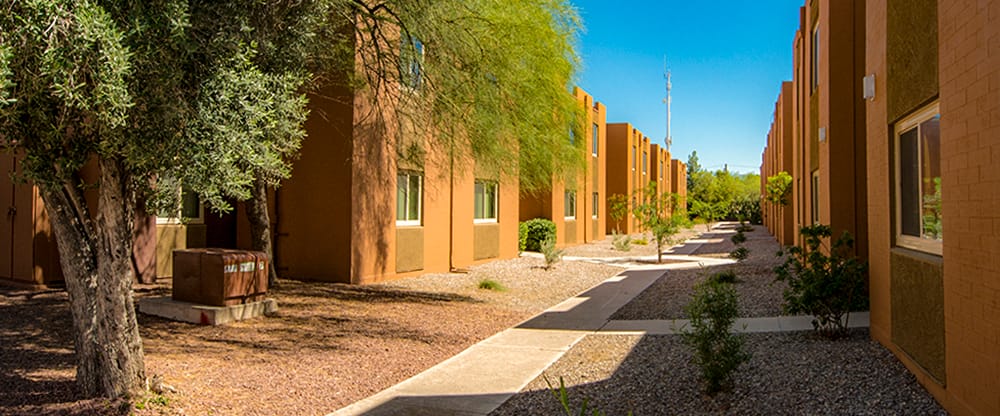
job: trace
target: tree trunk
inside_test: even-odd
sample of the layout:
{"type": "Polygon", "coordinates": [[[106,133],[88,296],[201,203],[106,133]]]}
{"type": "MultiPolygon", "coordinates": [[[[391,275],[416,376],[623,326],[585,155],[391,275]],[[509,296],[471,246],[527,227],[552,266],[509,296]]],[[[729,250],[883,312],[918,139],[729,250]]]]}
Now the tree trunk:
{"type": "Polygon", "coordinates": [[[268,210],[267,187],[267,182],[260,178],[256,178],[251,191],[251,197],[246,206],[250,226],[251,248],[256,251],[264,252],[267,256],[269,269],[268,284],[269,287],[278,287],[278,277],[276,271],[276,266],[273,261],[273,250],[271,238],[270,222],[268,210]]]}
{"type": "Polygon", "coordinates": [[[96,224],[92,221],[79,187],[74,183],[42,187],[42,196],[50,216],[60,253],[60,262],[66,282],[73,322],[77,362],[77,384],[86,397],[126,397],[141,390],[145,382],[144,359],[132,295],[132,232],[134,224],[134,195],[124,168],[119,162],[102,159],[99,164],[101,177],[96,224]]]}

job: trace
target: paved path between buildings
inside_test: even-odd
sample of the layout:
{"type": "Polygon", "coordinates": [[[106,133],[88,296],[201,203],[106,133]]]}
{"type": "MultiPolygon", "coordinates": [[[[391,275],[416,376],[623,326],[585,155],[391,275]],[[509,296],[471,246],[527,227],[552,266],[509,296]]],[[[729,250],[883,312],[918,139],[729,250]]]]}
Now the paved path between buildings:
{"type": "MultiPolygon", "coordinates": [[[[588,334],[673,334],[685,326],[687,320],[610,321],[611,315],[652,284],[669,270],[691,268],[730,262],[726,259],[704,258],[685,255],[671,255],[664,258],[689,262],[657,265],[636,265],[586,291],[555,306],[514,327],[496,334],[431,368],[381,392],[334,412],[331,416],[429,415],[486,415],[521,390],[588,334]]],[[[734,330],[744,332],[794,331],[812,329],[810,317],[743,318],[734,325],[734,330]]],[[[852,314],[851,326],[867,326],[867,313],[862,317],[852,314]]],[[[695,249],[677,247],[690,254],[695,249]]],[[[701,244],[689,240],[688,245],[701,244]]]]}

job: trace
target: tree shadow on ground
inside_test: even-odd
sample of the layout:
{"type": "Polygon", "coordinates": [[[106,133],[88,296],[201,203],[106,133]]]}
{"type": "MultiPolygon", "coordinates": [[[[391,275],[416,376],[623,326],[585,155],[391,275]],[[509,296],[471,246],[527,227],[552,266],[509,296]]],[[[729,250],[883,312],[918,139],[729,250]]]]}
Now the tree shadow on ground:
{"type": "Polygon", "coordinates": [[[5,291],[0,300],[0,375],[0,414],[38,414],[81,415],[100,414],[123,415],[128,414],[129,404],[125,402],[110,402],[103,399],[83,400],[74,379],[76,363],[72,337],[72,322],[65,293],[60,291],[29,292],[23,291],[5,291]]]}
{"type": "Polygon", "coordinates": [[[271,293],[280,296],[289,296],[310,298],[331,299],[354,302],[379,303],[393,302],[430,304],[454,302],[483,303],[482,301],[472,297],[456,294],[413,291],[386,286],[366,286],[337,283],[303,282],[294,281],[283,281],[281,286],[271,293]]]}

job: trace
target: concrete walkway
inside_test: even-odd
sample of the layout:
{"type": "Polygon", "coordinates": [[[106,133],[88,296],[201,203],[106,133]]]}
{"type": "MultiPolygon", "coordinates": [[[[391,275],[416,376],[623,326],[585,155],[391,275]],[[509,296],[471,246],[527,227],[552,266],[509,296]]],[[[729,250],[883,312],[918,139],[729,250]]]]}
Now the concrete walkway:
{"type": "MultiPolygon", "coordinates": [[[[409,379],[331,414],[335,416],[364,415],[487,415],[537,377],[585,336],[596,334],[675,334],[687,324],[685,320],[609,321],[610,316],[670,270],[691,268],[730,262],[726,259],[704,258],[687,255],[671,255],[664,257],[688,262],[657,265],[635,265],[594,287],[543,312],[514,327],[498,333],[439,364],[409,379]]],[[[771,317],[742,319],[734,326],[734,331],[748,332],[812,330],[811,317],[771,317]]],[[[851,327],[867,326],[868,315],[851,314],[851,327]]],[[[695,249],[684,248],[687,245],[674,248],[674,252],[693,253],[695,249]]],[[[689,240],[688,244],[694,245],[701,242],[689,240]]]]}

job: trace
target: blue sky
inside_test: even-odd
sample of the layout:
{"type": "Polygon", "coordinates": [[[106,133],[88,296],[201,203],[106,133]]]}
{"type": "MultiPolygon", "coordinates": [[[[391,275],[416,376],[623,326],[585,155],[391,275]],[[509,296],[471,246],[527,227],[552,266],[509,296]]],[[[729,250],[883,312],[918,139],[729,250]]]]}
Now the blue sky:
{"type": "Polygon", "coordinates": [[[662,143],[666,131],[665,84],[663,73],[664,54],[672,73],[672,158],[686,161],[692,150],[697,150],[701,165],[708,169],[721,169],[727,162],[731,171],[757,172],[781,82],[792,76],[792,44],[802,0],[678,1],[673,0],[628,2],[600,0],[570,0],[578,9],[585,27],[578,46],[584,63],[577,83],[608,108],[608,122],[630,122],[657,143],[662,143]]]}

